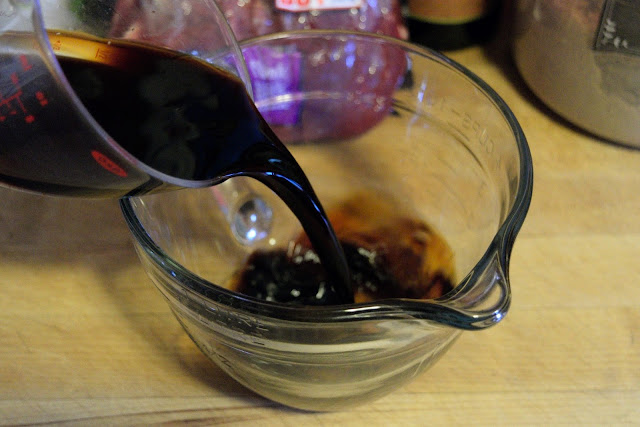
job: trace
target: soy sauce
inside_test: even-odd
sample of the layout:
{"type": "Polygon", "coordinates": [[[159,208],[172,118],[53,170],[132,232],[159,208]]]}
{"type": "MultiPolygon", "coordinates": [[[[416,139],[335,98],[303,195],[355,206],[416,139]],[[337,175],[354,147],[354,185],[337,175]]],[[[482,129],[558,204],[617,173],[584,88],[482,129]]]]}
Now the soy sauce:
{"type": "MultiPolygon", "coordinates": [[[[344,251],[349,268],[351,284],[356,302],[364,302],[392,298],[431,299],[439,298],[453,289],[454,279],[453,253],[443,237],[430,226],[412,215],[401,214],[395,210],[396,202],[373,195],[356,194],[329,211],[328,215],[344,251]]],[[[234,277],[230,287],[236,291],[259,299],[289,304],[314,306],[329,305],[338,303],[334,294],[327,289],[330,279],[323,270],[319,259],[306,236],[300,235],[285,248],[254,252],[234,277]]]]}
{"type": "Polygon", "coordinates": [[[90,49],[91,55],[72,58],[56,51],[59,63],[72,88],[98,124],[123,148],[150,167],[172,176],[192,180],[224,179],[236,176],[248,176],[258,180],[270,188],[285,202],[300,221],[327,273],[327,294],[332,296],[332,303],[348,303],[353,301],[348,269],[342,248],[320,203],[301,168],[259,114],[241,81],[233,75],[202,60],[173,51],[128,41],[92,41],[96,49],[90,49]]]}
{"type": "MultiPolygon", "coordinates": [[[[233,287],[237,292],[263,300],[291,304],[311,306],[321,306],[341,303],[335,294],[327,289],[329,280],[314,251],[309,248],[297,249],[298,253],[292,256],[291,252],[285,250],[257,251],[251,255],[233,287]]],[[[354,290],[354,301],[363,302],[394,298],[427,299],[439,298],[453,289],[452,279],[440,271],[417,286],[407,286],[393,272],[393,263],[403,261],[378,254],[364,247],[352,244],[347,241],[341,241],[350,271],[351,284],[354,290]]],[[[416,273],[414,269],[409,273],[416,273]]]]}

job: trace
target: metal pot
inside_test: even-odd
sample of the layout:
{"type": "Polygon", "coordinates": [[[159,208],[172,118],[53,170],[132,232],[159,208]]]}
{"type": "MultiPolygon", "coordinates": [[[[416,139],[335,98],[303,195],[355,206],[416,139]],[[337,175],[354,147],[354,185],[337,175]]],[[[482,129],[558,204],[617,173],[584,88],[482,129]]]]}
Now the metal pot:
{"type": "Polygon", "coordinates": [[[515,11],[513,52],[516,64],[521,74],[534,93],[552,109],[578,126],[600,137],[630,146],[640,147],[640,2],[633,0],[516,0],[514,6],[515,11]]]}

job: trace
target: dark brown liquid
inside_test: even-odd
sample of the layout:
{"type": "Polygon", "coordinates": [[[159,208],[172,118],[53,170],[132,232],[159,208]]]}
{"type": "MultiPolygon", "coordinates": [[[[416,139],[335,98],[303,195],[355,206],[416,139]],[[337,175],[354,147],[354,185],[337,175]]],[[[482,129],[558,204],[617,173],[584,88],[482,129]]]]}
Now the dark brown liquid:
{"type": "MultiPolygon", "coordinates": [[[[453,289],[454,277],[453,254],[443,238],[425,223],[395,211],[393,203],[378,197],[357,195],[329,213],[329,217],[343,247],[350,270],[350,277],[356,303],[391,298],[433,299],[441,296],[453,289]]],[[[325,305],[337,303],[334,296],[327,288],[330,279],[323,270],[315,253],[306,237],[302,235],[290,243],[288,249],[254,252],[234,279],[231,288],[239,292],[264,300],[307,305],[325,305]]]]}
{"type": "Polygon", "coordinates": [[[301,168],[258,113],[241,81],[234,76],[194,57],[167,50],[130,42],[78,39],[68,36],[64,42],[89,44],[88,55],[76,59],[65,55],[64,50],[56,52],[61,67],[70,84],[84,105],[99,124],[121,146],[134,156],[153,168],[172,176],[192,180],[224,179],[240,175],[255,178],[271,188],[290,208],[298,218],[318,254],[327,273],[327,291],[333,303],[347,303],[352,301],[349,276],[344,254],[320,203],[301,168]]]}

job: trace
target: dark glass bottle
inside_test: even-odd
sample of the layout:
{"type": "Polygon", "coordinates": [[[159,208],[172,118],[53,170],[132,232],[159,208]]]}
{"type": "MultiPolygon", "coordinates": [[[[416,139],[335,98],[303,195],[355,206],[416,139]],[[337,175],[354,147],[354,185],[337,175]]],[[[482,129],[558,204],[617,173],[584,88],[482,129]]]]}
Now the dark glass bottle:
{"type": "Polygon", "coordinates": [[[502,10],[500,0],[407,0],[407,23],[411,40],[415,42],[437,50],[453,50],[487,42],[494,36],[499,24],[502,10]]]}

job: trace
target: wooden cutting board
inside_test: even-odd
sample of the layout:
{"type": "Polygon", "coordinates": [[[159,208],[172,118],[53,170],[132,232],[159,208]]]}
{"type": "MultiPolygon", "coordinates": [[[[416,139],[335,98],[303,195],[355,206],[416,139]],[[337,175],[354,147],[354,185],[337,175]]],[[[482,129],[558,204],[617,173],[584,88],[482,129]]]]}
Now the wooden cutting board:
{"type": "Polygon", "coordinates": [[[523,84],[504,49],[476,47],[450,54],[483,78],[506,100],[521,123],[531,147],[535,171],[535,188],[530,212],[513,251],[511,270],[513,305],[505,321],[487,331],[464,334],[442,360],[413,383],[372,404],[341,413],[315,414],[286,409],[245,390],[208,361],[186,336],[140,266],[116,202],[55,199],[0,188],[0,424],[54,423],[80,425],[173,423],[255,425],[384,425],[632,424],[640,421],[640,152],[604,143],[572,127],[541,104],[523,84]]]}

